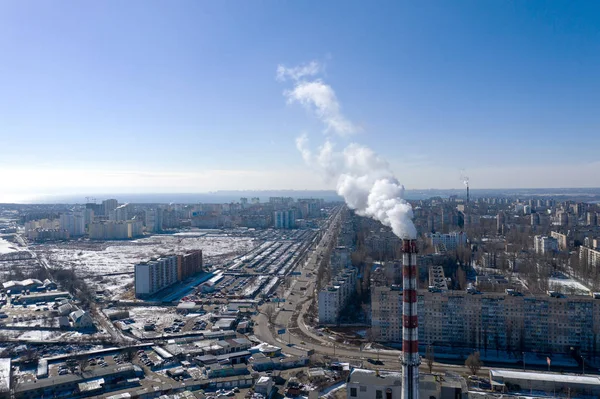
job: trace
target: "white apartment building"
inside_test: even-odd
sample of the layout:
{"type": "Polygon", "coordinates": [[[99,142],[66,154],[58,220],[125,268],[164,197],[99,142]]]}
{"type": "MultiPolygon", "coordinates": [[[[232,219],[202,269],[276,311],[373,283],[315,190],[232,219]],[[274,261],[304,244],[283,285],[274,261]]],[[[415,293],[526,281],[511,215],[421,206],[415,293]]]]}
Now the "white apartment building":
{"type": "Polygon", "coordinates": [[[160,208],[155,208],[153,209],[149,209],[145,211],[145,219],[146,231],[151,232],[159,232],[162,230],[163,218],[163,210],[160,208]]]}
{"type": "Polygon", "coordinates": [[[579,256],[581,262],[585,262],[586,265],[596,268],[600,267],[600,250],[595,249],[581,245],[580,250],[579,256]]]}
{"type": "Polygon", "coordinates": [[[534,249],[537,254],[546,255],[558,251],[559,248],[558,241],[556,238],[537,235],[534,238],[534,249]]]}
{"type": "Polygon", "coordinates": [[[26,222],[24,226],[25,228],[25,233],[28,239],[34,239],[37,235],[36,230],[40,229],[45,230],[56,230],[60,228],[60,224],[59,220],[53,219],[40,219],[38,220],[34,220],[26,222]]]}
{"type": "Polygon", "coordinates": [[[442,252],[455,250],[459,247],[466,246],[467,242],[467,237],[466,233],[462,232],[453,232],[448,234],[436,233],[432,233],[428,235],[431,245],[435,248],[436,252],[442,252]]]}
{"type": "Polygon", "coordinates": [[[85,217],[83,213],[79,212],[75,212],[73,213],[69,213],[61,214],[59,221],[60,225],[60,229],[67,230],[69,233],[70,237],[77,237],[85,235],[85,217]]]}
{"type": "Polygon", "coordinates": [[[135,265],[135,291],[136,297],[143,297],[151,295],[177,282],[178,272],[178,259],[176,255],[169,256],[157,259],[135,265]]]}
{"type": "Polygon", "coordinates": [[[125,221],[129,220],[129,211],[130,205],[128,204],[124,204],[120,206],[119,206],[113,210],[108,213],[109,219],[109,220],[114,221],[125,221]]]}
{"type": "Polygon", "coordinates": [[[129,220],[125,221],[110,221],[94,222],[89,225],[89,238],[95,240],[116,240],[129,239],[141,236],[143,233],[143,222],[136,220],[129,220]]]}
{"type": "Polygon", "coordinates": [[[322,324],[337,324],[341,312],[348,303],[356,288],[357,271],[353,268],[349,268],[343,270],[333,278],[327,286],[319,292],[318,300],[319,322],[322,324]]]}
{"type": "Polygon", "coordinates": [[[114,211],[118,206],[118,201],[115,199],[107,199],[103,201],[102,202],[102,207],[103,215],[108,216],[109,216],[110,212],[114,211]]]}

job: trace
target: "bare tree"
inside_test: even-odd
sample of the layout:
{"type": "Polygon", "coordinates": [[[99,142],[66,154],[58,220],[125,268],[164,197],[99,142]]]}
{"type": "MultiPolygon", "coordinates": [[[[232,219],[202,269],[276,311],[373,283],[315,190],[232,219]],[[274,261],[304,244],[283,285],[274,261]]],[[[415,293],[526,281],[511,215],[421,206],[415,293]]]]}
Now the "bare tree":
{"type": "Polygon", "coordinates": [[[479,352],[475,352],[468,356],[468,357],[465,362],[465,366],[470,370],[473,375],[476,375],[483,365],[483,363],[480,358],[480,354],[479,352]]]}
{"type": "Polygon", "coordinates": [[[82,374],[89,366],[89,362],[90,364],[89,358],[86,356],[79,359],[77,365],[78,363],[80,374],[82,374]]]}
{"type": "Polygon", "coordinates": [[[272,324],[274,320],[276,312],[275,309],[273,305],[268,305],[266,308],[264,313],[268,320],[268,322],[272,324]]]}
{"type": "Polygon", "coordinates": [[[121,358],[126,362],[131,362],[133,359],[135,355],[135,348],[133,347],[128,347],[124,349],[123,349],[121,353],[121,358]]]}
{"type": "Polygon", "coordinates": [[[431,375],[432,371],[434,362],[434,351],[433,346],[429,345],[428,344],[426,351],[426,361],[429,372],[431,375]]]}

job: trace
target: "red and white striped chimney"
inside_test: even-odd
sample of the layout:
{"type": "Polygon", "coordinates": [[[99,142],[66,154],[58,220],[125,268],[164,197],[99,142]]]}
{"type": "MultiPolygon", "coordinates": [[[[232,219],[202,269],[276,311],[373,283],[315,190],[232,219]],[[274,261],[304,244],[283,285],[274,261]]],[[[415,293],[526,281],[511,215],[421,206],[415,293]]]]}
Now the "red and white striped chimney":
{"type": "Polygon", "coordinates": [[[403,239],[402,244],[403,264],[403,337],[401,363],[402,363],[402,399],[418,399],[419,395],[419,372],[420,358],[418,348],[418,327],[417,304],[417,244],[416,240],[403,239]]]}

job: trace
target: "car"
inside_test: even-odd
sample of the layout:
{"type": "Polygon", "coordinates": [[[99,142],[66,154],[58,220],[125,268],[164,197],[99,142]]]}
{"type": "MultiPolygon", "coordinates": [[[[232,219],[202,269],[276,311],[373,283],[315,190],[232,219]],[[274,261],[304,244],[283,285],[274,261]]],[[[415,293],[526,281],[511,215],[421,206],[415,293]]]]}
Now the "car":
{"type": "Polygon", "coordinates": [[[107,363],[103,363],[102,362],[101,367],[103,367],[103,368],[108,366],[108,364],[107,363]]]}

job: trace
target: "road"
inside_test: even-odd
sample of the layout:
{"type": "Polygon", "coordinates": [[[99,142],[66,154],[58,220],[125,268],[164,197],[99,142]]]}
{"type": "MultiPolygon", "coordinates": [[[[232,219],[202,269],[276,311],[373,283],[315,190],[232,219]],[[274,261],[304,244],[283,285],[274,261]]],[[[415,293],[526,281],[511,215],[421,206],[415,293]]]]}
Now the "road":
{"type": "MultiPolygon", "coordinates": [[[[328,226],[324,228],[321,240],[309,255],[307,260],[301,263],[296,270],[302,272],[283,296],[285,300],[277,309],[273,329],[269,328],[268,320],[264,313],[269,306],[278,306],[271,303],[265,303],[259,309],[260,313],[255,319],[257,326],[255,333],[256,337],[262,341],[282,348],[283,353],[294,356],[306,356],[309,350],[313,350],[315,354],[323,355],[343,361],[348,361],[366,368],[374,368],[397,370],[401,368],[400,359],[401,351],[393,350],[379,350],[373,349],[365,350],[361,347],[350,346],[337,343],[331,338],[311,328],[304,323],[304,318],[312,302],[316,297],[316,276],[319,263],[324,260],[328,260],[330,251],[337,240],[337,230],[339,230],[340,209],[332,219],[328,226]],[[283,334],[279,335],[273,332],[283,328],[287,331],[283,334]],[[383,364],[373,364],[367,360],[380,360],[383,364]]],[[[471,374],[464,365],[433,362],[432,372],[443,372],[450,371],[462,374],[471,374]]],[[[421,367],[422,372],[429,371],[425,358],[421,367]]],[[[483,367],[479,373],[486,373],[490,369],[483,367]]]]}

